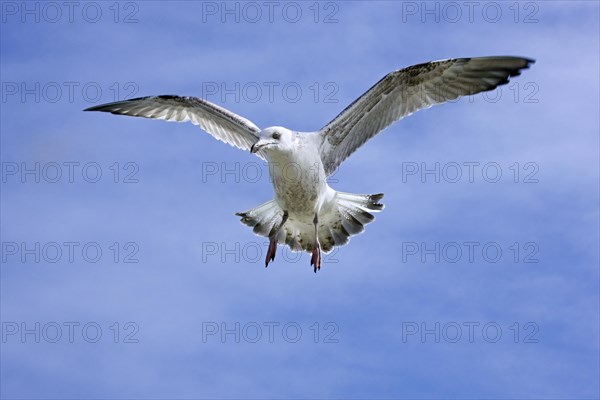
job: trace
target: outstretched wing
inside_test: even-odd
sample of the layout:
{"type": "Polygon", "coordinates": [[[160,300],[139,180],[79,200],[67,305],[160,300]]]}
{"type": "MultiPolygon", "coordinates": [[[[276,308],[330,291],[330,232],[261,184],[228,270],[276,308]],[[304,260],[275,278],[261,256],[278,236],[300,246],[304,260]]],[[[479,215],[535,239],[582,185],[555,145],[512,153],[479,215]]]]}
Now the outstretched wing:
{"type": "Polygon", "coordinates": [[[250,150],[251,146],[258,141],[259,128],[250,121],[226,109],[205,100],[194,97],[185,97],[168,95],[144,97],[100,105],[88,108],[84,111],[100,111],[132,116],[161,119],[169,121],[185,122],[189,121],[197,125],[217,139],[243,150],[250,150]]]}
{"type": "Polygon", "coordinates": [[[364,143],[394,122],[419,110],[463,96],[491,90],[508,82],[508,78],[519,75],[521,70],[529,67],[534,60],[518,57],[498,56],[496,57],[462,58],[444,60],[416,65],[390,73],[383,78],[350,105],[320,131],[321,141],[321,155],[327,176],[332,174],[344,160],[364,143]]]}

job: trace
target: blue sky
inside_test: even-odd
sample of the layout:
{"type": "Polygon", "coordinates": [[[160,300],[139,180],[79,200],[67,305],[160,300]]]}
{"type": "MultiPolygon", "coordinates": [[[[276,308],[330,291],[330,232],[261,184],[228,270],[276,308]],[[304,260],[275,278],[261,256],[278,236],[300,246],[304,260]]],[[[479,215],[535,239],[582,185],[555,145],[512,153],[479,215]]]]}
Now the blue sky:
{"type": "Polygon", "coordinates": [[[470,3],[374,2],[274,2],[272,11],[264,2],[76,2],[71,10],[63,3],[1,2],[1,92],[2,220],[0,396],[8,398],[599,398],[598,152],[599,8],[596,2],[482,2],[470,9],[470,3]],[[82,112],[88,106],[135,96],[170,94],[203,96],[248,118],[261,127],[280,125],[301,131],[317,130],[390,70],[446,57],[521,54],[538,62],[499,91],[424,110],[392,126],[349,158],[334,176],[333,188],[350,193],[385,193],[385,210],[350,244],[325,257],[321,271],[314,275],[308,254],[296,255],[280,247],[275,263],[264,269],[265,240],[256,236],[233,215],[273,198],[266,169],[257,158],[217,141],[194,126],[82,112]]]}

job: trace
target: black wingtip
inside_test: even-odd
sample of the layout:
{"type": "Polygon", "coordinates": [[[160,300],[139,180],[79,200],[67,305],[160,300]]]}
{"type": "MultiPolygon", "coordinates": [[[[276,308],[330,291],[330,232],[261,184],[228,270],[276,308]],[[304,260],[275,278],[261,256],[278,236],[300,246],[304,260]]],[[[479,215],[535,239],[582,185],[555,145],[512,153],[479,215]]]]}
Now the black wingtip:
{"type": "Polygon", "coordinates": [[[163,99],[168,100],[184,100],[189,97],[185,97],[174,95],[160,95],[158,96],[146,96],[140,97],[119,101],[97,105],[87,108],[82,111],[101,111],[115,113],[114,107],[123,105],[125,103],[131,103],[145,100],[153,98],[163,99]]]}
{"type": "Polygon", "coordinates": [[[519,58],[524,61],[525,61],[525,65],[521,67],[515,68],[515,70],[511,71],[509,77],[507,77],[506,81],[498,84],[498,86],[508,83],[509,79],[507,78],[513,78],[521,75],[521,72],[530,68],[532,64],[533,64],[537,61],[535,59],[524,57],[517,57],[519,58]]]}
{"type": "Polygon", "coordinates": [[[130,100],[126,100],[126,101],[115,102],[102,104],[90,107],[83,110],[84,111],[105,111],[110,112],[112,111],[112,107],[118,104],[121,104],[126,102],[130,100]]]}
{"type": "Polygon", "coordinates": [[[521,69],[528,69],[532,64],[536,63],[536,59],[529,58],[525,57],[521,57],[526,61],[526,65],[521,69]]]}

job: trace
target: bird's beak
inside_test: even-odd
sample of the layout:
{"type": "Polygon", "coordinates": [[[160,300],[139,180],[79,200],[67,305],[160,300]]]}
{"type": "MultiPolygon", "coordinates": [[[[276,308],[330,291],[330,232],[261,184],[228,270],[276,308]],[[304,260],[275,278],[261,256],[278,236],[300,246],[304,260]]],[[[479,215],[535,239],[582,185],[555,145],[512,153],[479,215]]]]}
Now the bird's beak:
{"type": "Polygon", "coordinates": [[[252,145],[250,151],[251,153],[255,153],[259,151],[262,148],[270,144],[269,142],[265,142],[260,140],[259,141],[252,145]]]}

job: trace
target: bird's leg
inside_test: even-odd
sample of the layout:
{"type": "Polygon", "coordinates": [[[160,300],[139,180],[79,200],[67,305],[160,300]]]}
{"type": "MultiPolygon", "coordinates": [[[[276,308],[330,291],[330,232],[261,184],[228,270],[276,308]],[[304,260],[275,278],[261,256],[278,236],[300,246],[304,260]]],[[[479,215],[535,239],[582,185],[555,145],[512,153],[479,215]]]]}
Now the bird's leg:
{"type": "Polygon", "coordinates": [[[318,238],[318,215],[316,213],[313,221],[315,228],[315,232],[314,243],[311,260],[311,265],[313,265],[315,274],[320,269],[321,263],[321,253],[320,244],[318,238]]]}
{"type": "Polygon", "coordinates": [[[280,232],[288,218],[288,212],[284,210],[284,212],[281,223],[272,235],[270,235],[270,240],[268,249],[265,262],[265,267],[268,267],[269,262],[274,260],[276,252],[277,246],[277,238],[280,232]]]}

